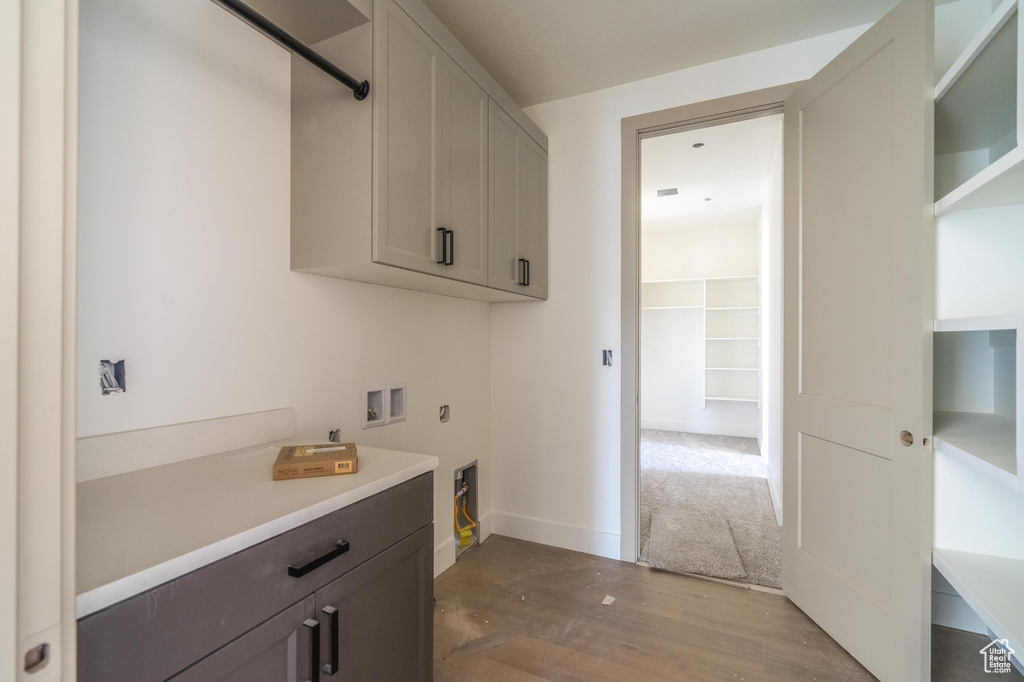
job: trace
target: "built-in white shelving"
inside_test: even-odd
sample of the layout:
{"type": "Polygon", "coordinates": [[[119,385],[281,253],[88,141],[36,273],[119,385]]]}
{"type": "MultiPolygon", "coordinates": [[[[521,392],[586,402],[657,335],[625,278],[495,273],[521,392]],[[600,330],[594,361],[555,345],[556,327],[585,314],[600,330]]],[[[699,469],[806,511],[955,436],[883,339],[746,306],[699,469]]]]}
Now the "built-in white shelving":
{"type": "Polygon", "coordinates": [[[1024,132],[1024,57],[1020,49],[1024,27],[1019,22],[1018,0],[1005,0],[993,10],[991,0],[956,0],[936,7],[937,67],[945,67],[953,52],[959,50],[948,69],[940,73],[936,89],[935,116],[935,211],[937,215],[947,211],[1010,205],[1024,203],[1024,145],[1020,139],[1024,132]]]}
{"type": "Polygon", "coordinates": [[[1024,316],[1000,315],[935,321],[934,329],[934,445],[937,450],[1012,489],[1024,492],[1024,422],[1019,412],[1024,406],[1024,339],[1021,334],[1024,329],[1024,316]]]}
{"type": "Polygon", "coordinates": [[[704,279],[684,279],[680,280],[646,281],[641,284],[641,308],[646,309],[699,309],[704,307],[704,279]]]}
{"type": "Polygon", "coordinates": [[[933,564],[988,627],[1000,639],[1006,639],[1019,658],[1024,650],[1024,560],[939,548],[933,549],[933,564]]]}

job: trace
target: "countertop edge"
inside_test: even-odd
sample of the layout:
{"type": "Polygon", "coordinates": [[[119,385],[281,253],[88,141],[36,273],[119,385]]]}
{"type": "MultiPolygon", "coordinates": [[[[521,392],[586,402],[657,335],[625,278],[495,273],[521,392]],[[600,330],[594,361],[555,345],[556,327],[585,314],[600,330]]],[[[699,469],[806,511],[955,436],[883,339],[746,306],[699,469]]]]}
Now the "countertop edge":
{"type": "Polygon", "coordinates": [[[224,539],[78,595],[76,599],[76,619],[80,619],[148,590],[328,514],[438,468],[440,462],[437,456],[427,456],[423,461],[399,471],[369,482],[358,488],[314,504],[233,536],[224,539]]]}

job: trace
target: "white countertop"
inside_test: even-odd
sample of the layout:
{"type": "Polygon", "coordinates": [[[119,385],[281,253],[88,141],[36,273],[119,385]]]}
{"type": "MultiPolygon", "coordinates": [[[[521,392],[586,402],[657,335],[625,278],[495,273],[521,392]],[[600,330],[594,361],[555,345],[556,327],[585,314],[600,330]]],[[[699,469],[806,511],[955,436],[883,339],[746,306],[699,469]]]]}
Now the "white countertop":
{"type": "Polygon", "coordinates": [[[84,482],[77,484],[77,587],[76,614],[78,619],[346,506],[432,470],[439,465],[438,457],[358,446],[358,474],[280,481],[271,481],[272,464],[282,446],[319,443],[324,441],[294,438],[84,482]]]}

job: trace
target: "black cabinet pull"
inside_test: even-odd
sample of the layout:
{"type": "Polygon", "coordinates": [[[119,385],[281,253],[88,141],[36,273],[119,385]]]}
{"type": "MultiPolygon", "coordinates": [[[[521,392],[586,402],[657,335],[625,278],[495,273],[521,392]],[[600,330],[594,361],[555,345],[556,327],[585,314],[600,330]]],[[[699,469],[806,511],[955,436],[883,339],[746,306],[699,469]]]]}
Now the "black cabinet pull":
{"type": "Polygon", "coordinates": [[[519,271],[518,276],[518,281],[517,283],[521,286],[526,286],[527,280],[527,263],[526,259],[520,258],[518,260],[518,267],[519,271]]]}
{"type": "Polygon", "coordinates": [[[327,553],[321,556],[316,558],[305,564],[297,566],[293,565],[288,565],[288,575],[292,577],[299,578],[340,556],[349,550],[349,543],[346,541],[338,541],[336,547],[327,553]]]}
{"type": "Polygon", "coordinates": [[[440,244],[435,253],[440,254],[436,262],[438,264],[446,265],[448,260],[448,251],[447,230],[443,227],[437,227],[436,230],[437,235],[440,239],[440,244]]]}
{"type": "Polygon", "coordinates": [[[531,276],[530,259],[525,260],[526,271],[525,286],[530,286],[531,282],[531,276]]]}
{"type": "Polygon", "coordinates": [[[450,229],[445,231],[448,239],[446,254],[445,265],[454,265],[454,231],[450,229]]]}
{"type": "Polygon", "coordinates": [[[309,682],[315,682],[319,679],[320,665],[320,641],[319,622],[315,619],[307,619],[302,623],[309,631],[311,643],[310,644],[310,678],[309,682]]]}
{"type": "Polygon", "coordinates": [[[322,672],[327,675],[333,675],[338,671],[339,659],[339,614],[337,608],[330,606],[326,606],[321,610],[328,617],[328,634],[329,656],[328,663],[323,666],[322,672]]]}

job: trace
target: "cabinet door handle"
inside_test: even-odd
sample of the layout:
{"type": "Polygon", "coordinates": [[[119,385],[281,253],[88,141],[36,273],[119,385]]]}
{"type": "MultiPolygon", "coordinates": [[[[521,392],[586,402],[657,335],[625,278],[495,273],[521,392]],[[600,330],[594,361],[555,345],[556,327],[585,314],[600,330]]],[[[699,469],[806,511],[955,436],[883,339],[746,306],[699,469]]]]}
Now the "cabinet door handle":
{"type": "Polygon", "coordinates": [[[448,254],[447,249],[448,245],[447,238],[447,230],[443,227],[436,227],[436,234],[440,241],[436,249],[436,254],[440,254],[439,255],[436,261],[439,264],[446,265],[448,260],[448,254]]]}
{"type": "Polygon", "coordinates": [[[309,682],[315,682],[319,679],[320,665],[320,641],[319,622],[315,619],[308,619],[303,622],[303,626],[309,630],[310,638],[310,678],[309,682]]]}
{"type": "Polygon", "coordinates": [[[288,565],[288,575],[292,577],[299,578],[342,555],[349,550],[349,543],[346,541],[338,541],[336,547],[332,550],[321,556],[316,558],[305,564],[297,566],[293,565],[288,565]]]}
{"type": "Polygon", "coordinates": [[[325,606],[321,611],[327,616],[328,622],[328,632],[329,658],[328,663],[323,666],[322,672],[328,675],[333,675],[338,671],[339,659],[339,616],[338,609],[332,606],[325,606]]]}
{"type": "Polygon", "coordinates": [[[527,263],[526,259],[520,258],[518,260],[518,266],[519,270],[517,283],[521,286],[527,286],[527,263]]]}
{"type": "Polygon", "coordinates": [[[448,239],[448,242],[446,254],[445,265],[454,265],[454,231],[450,229],[446,230],[446,235],[448,239]]]}
{"type": "Polygon", "coordinates": [[[530,286],[531,282],[531,275],[530,260],[526,258],[525,262],[526,268],[526,273],[525,286],[530,286]]]}

